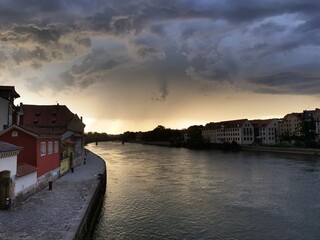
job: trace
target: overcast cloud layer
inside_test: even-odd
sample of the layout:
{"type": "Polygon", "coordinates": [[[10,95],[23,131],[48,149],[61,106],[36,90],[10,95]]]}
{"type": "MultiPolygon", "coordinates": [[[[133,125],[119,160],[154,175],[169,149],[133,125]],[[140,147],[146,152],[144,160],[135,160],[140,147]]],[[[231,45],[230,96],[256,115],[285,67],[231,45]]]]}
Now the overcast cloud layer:
{"type": "MultiPolygon", "coordinates": [[[[229,82],[239,88],[244,88],[261,93],[316,94],[320,92],[319,54],[320,50],[320,2],[312,0],[254,0],[215,0],[180,1],[162,0],[137,0],[133,1],[123,0],[81,0],[77,1],[65,0],[46,1],[2,0],[0,4],[0,71],[14,72],[15,69],[26,67],[41,71],[43,64],[67,61],[74,61],[74,65],[58,73],[56,78],[52,78],[57,84],[45,82],[48,86],[54,86],[60,89],[77,86],[82,89],[130,68],[130,74],[142,74],[150,68],[155,69],[153,78],[163,82],[159,88],[160,95],[151,99],[164,100],[170,92],[166,84],[174,79],[169,76],[178,75],[177,79],[190,78],[196,81],[220,83],[229,82]],[[165,64],[172,58],[178,59],[177,70],[165,64]]],[[[33,87],[32,81],[39,81],[36,76],[28,79],[28,85],[33,87]]]]}
{"type": "Polygon", "coordinates": [[[289,0],[241,1],[224,0],[172,1],[160,0],[149,1],[145,0],[133,1],[117,0],[113,1],[91,0],[69,1],[65,0],[47,1],[6,0],[0,2],[0,69],[11,72],[16,68],[29,67],[40,71],[44,63],[54,63],[72,60],[77,61],[74,65],[58,74],[56,81],[61,84],[46,84],[64,89],[71,86],[86,87],[99,81],[106,81],[105,77],[130,68],[136,74],[161,66],[159,71],[154,70],[154,79],[165,79],[160,89],[160,99],[164,100],[169,91],[165,85],[167,81],[175,81],[169,77],[174,69],[164,65],[174,56],[182,61],[177,63],[177,73],[181,79],[189,77],[196,81],[221,83],[229,82],[240,88],[248,88],[255,92],[280,93],[316,94],[320,91],[319,55],[320,51],[320,2],[308,0],[293,1],[289,0]]]}

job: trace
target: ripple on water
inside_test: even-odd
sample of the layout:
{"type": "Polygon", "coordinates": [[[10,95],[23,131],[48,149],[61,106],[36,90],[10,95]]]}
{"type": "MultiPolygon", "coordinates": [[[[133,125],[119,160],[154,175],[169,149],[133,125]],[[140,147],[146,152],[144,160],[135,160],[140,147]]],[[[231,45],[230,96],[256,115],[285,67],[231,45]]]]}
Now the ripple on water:
{"type": "Polygon", "coordinates": [[[215,239],[267,239],[317,239],[320,235],[319,221],[320,217],[320,194],[319,173],[320,165],[319,160],[307,161],[304,157],[272,154],[236,153],[224,153],[217,151],[192,151],[185,149],[173,149],[133,144],[120,145],[122,144],[101,143],[98,147],[92,146],[92,150],[106,159],[108,167],[108,179],[107,194],[102,211],[102,215],[96,229],[93,239],[215,239]]]}

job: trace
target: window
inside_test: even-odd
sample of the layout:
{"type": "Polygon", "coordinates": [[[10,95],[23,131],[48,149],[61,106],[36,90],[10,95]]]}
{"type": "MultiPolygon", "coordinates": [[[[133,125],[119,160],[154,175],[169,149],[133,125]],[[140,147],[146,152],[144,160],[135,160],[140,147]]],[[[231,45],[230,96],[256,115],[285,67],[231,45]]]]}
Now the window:
{"type": "Polygon", "coordinates": [[[41,147],[40,152],[41,156],[47,155],[46,154],[46,142],[41,142],[41,146],[39,147],[41,147]]]}
{"type": "Polygon", "coordinates": [[[48,144],[48,153],[49,155],[53,153],[53,145],[52,141],[49,141],[48,144]]]}
{"type": "Polygon", "coordinates": [[[54,144],[54,153],[58,153],[59,152],[59,148],[58,141],[55,141],[54,144]]]}
{"type": "Polygon", "coordinates": [[[12,137],[18,137],[18,132],[17,131],[13,131],[12,133],[12,137]]]}

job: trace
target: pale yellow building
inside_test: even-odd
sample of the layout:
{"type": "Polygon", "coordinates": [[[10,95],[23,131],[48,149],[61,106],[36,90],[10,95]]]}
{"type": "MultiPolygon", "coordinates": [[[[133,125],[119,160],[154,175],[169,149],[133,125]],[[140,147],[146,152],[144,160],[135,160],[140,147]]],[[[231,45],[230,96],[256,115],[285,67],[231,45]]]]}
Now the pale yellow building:
{"type": "Polygon", "coordinates": [[[279,136],[280,138],[297,136],[301,136],[304,134],[302,134],[303,114],[301,113],[292,113],[285,115],[285,116],[281,121],[280,119],[278,127],[279,131],[279,136]]]}

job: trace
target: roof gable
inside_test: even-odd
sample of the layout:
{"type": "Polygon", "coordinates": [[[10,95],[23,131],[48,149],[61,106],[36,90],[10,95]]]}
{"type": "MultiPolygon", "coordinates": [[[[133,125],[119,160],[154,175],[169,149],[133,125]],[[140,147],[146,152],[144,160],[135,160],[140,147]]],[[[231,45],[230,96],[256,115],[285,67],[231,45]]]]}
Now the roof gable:
{"type": "Polygon", "coordinates": [[[275,119],[266,119],[260,120],[262,119],[257,119],[255,120],[250,120],[250,123],[256,128],[263,128],[267,127],[267,126],[277,120],[275,119]]]}
{"type": "Polygon", "coordinates": [[[1,136],[13,130],[21,131],[22,132],[32,137],[37,138],[49,137],[54,138],[59,138],[59,134],[57,134],[54,132],[50,132],[50,129],[45,129],[28,127],[13,125],[8,128],[0,132],[0,136],[1,136]]]}
{"type": "Polygon", "coordinates": [[[213,129],[230,128],[237,128],[242,127],[245,123],[249,122],[248,119],[238,119],[240,120],[236,120],[224,121],[215,123],[213,122],[206,124],[205,129],[213,129]]]}
{"type": "Polygon", "coordinates": [[[302,120],[303,116],[303,113],[291,113],[289,114],[288,114],[284,116],[284,120],[286,120],[286,119],[294,117],[300,120],[302,120]]]}

